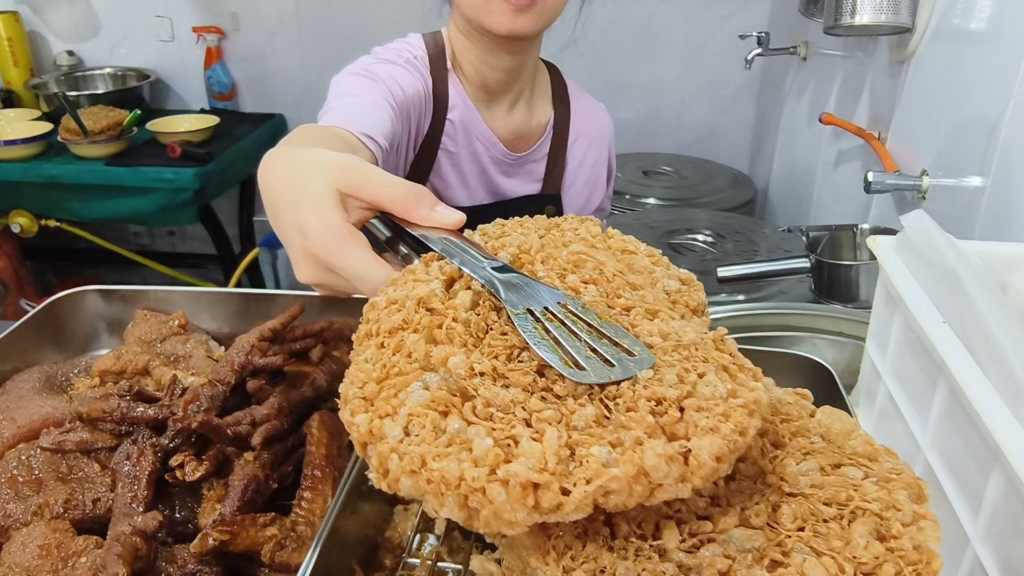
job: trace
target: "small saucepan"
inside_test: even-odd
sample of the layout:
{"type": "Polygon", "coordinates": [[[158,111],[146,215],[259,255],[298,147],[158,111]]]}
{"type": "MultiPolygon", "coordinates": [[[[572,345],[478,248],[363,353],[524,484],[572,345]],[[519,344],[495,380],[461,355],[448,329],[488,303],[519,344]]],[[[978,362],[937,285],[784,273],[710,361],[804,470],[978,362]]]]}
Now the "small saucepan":
{"type": "Polygon", "coordinates": [[[720,284],[798,277],[809,275],[812,281],[812,290],[817,298],[829,304],[859,309],[871,309],[878,276],[878,262],[866,243],[868,237],[878,235],[895,235],[899,232],[893,228],[863,224],[806,226],[784,228],[783,231],[800,234],[807,249],[806,256],[723,265],[717,268],[717,279],[720,284]]]}

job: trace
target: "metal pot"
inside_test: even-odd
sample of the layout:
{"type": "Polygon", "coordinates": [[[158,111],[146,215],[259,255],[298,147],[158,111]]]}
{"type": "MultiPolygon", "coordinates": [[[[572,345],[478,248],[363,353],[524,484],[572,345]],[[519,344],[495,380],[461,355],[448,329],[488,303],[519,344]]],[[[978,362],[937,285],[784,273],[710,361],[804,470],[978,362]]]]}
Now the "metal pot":
{"type": "Polygon", "coordinates": [[[57,94],[62,92],[66,94],[71,105],[77,109],[95,105],[105,105],[128,110],[139,109],[147,113],[151,108],[149,101],[151,83],[157,77],[152,73],[138,68],[116,67],[98,67],[77,70],[69,72],[58,72],[31,79],[25,84],[25,88],[37,95],[40,101],[40,108],[50,121],[58,124],[67,111],[58,98],[57,94]]]}
{"type": "Polygon", "coordinates": [[[798,9],[802,16],[818,22],[822,22],[824,17],[824,10],[825,0],[800,0],[798,9]]]}
{"type": "Polygon", "coordinates": [[[821,300],[830,304],[860,309],[869,309],[872,304],[878,277],[878,265],[874,255],[866,245],[867,238],[874,235],[894,235],[899,232],[892,228],[862,224],[792,227],[784,230],[801,235],[808,253],[800,257],[758,261],[722,266],[717,269],[717,279],[720,284],[798,277],[810,275],[813,293],[821,300]]]}
{"type": "Polygon", "coordinates": [[[914,28],[918,0],[827,0],[824,7],[823,30],[825,34],[836,36],[883,36],[907,33],[914,28]]]}
{"type": "Polygon", "coordinates": [[[733,168],[707,159],[676,154],[658,153],[628,153],[616,155],[616,173],[611,208],[612,212],[620,214],[675,207],[696,208],[754,216],[758,194],[756,186],[749,176],[733,168]]]}

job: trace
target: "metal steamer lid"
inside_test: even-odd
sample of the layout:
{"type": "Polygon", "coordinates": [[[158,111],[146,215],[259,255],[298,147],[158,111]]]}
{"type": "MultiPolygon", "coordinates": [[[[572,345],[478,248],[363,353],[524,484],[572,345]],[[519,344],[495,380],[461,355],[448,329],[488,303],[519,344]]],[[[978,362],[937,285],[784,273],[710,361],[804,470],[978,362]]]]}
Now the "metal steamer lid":
{"type": "Polygon", "coordinates": [[[622,211],[671,206],[681,206],[731,212],[744,211],[756,203],[757,189],[749,176],[728,166],[706,159],[683,155],[659,153],[632,153],[616,155],[617,170],[614,186],[613,205],[619,206],[622,211]]]}
{"type": "Polygon", "coordinates": [[[710,305],[719,305],[752,302],[813,302],[809,278],[784,279],[743,283],[721,286],[717,283],[716,268],[725,264],[806,255],[806,249],[799,235],[784,232],[762,220],[725,212],[679,207],[669,207],[663,209],[612,215],[607,220],[608,225],[662,251],[676,266],[693,272],[704,286],[710,305]]]}

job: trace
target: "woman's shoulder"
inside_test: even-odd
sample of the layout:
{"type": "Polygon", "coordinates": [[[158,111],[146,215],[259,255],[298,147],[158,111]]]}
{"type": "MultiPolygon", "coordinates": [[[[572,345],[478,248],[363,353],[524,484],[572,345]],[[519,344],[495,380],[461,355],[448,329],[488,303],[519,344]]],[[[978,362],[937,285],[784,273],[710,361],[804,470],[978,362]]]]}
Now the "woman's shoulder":
{"type": "Polygon", "coordinates": [[[572,79],[567,77],[566,82],[569,90],[571,107],[571,133],[577,137],[606,142],[610,142],[613,138],[613,125],[611,115],[605,106],[597,99],[591,95],[572,79]]]}
{"type": "Polygon", "coordinates": [[[422,34],[413,33],[374,48],[365,56],[361,59],[399,64],[412,64],[426,72],[429,71],[425,45],[422,34]]]}

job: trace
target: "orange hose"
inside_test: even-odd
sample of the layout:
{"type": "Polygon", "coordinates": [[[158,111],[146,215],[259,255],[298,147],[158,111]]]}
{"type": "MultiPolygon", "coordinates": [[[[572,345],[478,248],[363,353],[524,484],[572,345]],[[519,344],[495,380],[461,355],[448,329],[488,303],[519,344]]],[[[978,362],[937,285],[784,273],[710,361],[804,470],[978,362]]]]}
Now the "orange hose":
{"type": "Polygon", "coordinates": [[[877,155],[882,164],[884,170],[891,173],[899,172],[897,165],[889,152],[883,143],[875,136],[863,128],[845,120],[841,119],[830,113],[825,112],[819,116],[819,121],[822,125],[838,127],[864,140],[872,149],[877,155]]]}

